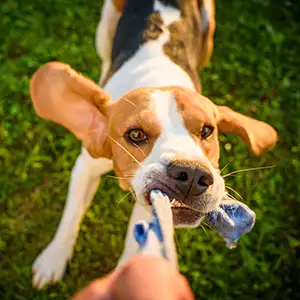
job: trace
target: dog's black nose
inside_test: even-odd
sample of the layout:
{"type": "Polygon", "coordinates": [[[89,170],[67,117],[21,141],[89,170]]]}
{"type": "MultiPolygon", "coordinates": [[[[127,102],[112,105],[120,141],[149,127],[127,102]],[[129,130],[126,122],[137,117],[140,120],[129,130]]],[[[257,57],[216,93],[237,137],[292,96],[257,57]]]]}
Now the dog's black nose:
{"type": "Polygon", "coordinates": [[[174,183],[178,189],[187,196],[189,194],[194,195],[199,195],[206,191],[209,186],[213,184],[213,179],[212,174],[206,171],[190,166],[186,166],[175,164],[171,164],[168,166],[167,173],[168,177],[175,181],[174,183]]]}

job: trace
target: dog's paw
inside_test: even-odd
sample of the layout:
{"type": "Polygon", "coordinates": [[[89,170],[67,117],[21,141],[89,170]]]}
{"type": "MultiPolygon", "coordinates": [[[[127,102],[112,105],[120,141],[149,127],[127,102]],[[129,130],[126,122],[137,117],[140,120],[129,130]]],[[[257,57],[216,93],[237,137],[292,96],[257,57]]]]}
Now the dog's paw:
{"type": "Polygon", "coordinates": [[[48,284],[53,284],[61,279],[65,273],[66,267],[72,255],[72,248],[71,248],[60,243],[52,242],[48,246],[36,259],[34,263],[32,269],[33,273],[32,284],[34,288],[41,289],[48,284]]]}

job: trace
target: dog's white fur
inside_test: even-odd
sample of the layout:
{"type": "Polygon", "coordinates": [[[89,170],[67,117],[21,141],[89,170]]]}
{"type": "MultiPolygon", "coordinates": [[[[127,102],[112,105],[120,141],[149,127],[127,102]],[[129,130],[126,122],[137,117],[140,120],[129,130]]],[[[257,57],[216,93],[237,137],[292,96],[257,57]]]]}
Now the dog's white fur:
{"type": "Polygon", "coordinates": [[[47,247],[37,258],[34,263],[33,268],[35,271],[33,279],[33,285],[38,288],[42,288],[46,284],[50,282],[55,282],[61,279],[65,271],[67,263],[72,257],[73,248],[77,238],[81,221],[86,211],[89,206],[100,183],[100,176],[101,176],[112,170],[112,161],[104,158],[94,159],[90,156],[86,150],[83,148],[81,154],[79,155],[72,171],[69,187],[66,205],[57,231],[53,239],[47,247]]]}
{"type": "MultiPolygon", "coordinates": [[[[104,89],[111,97],[113,101],[118,99],[127,92],[136,88],[151,86],[162,86],[177,85],[189,88],[195,90],[194,84],[186,72],[172,61],[163,51],[163,45],[169,40],[169,33],[167,28],[164,28],[164,33],[155,41],[149,41],[141,46],[139,50],[127,61],[120,68],[111,78],[105,86],[104,89]]],[[[169,22],[178,20],[178,14],[175,14],[173,9],[166,7],[164,12],[162,8],[164,6],[160,3],[159,7],[162,18],[169,22]]],[[[101,42],[104,38],[99,34],[96,39],[101,42]]],[[[105,62],[106,56],[104,53],[103,58],[105,62]]],[[[97,31],[101,34],[101,29],[97,31]]]]}
{"type": "MultiPolygon", "coordinates": [[[[34,272],[33,285],[39,289],[51,282],[56,282],[62,278],[68,262],[71,258],[74,245],[76,241],[81,221],[94,196],[96,190],[100,182],[100,177],[106,173],[112,170],[112,162],[104,158],[95,159],[90,156],[83,148],[73,169],[66,203],[62,218],[55,236],[48,246],[36,259],[33,266],[34,272]]],[[[188,75],[165,54],[162,47],[168,38],[169,32],[165,27],[164,32],[156,41],[149,41],[140,48],[111,78],[105,87],[105,91],[115,100],[130,90],[138,87],[153,86],[163,86],[178,85],[195,90],[193,83],[188,75]]],[[[186,131],[178,114],[175,109],[175,104],[168,94],[154,96],[154,108],[162,123],[162,127],[174,127],[174,136],[169,138],[162,136],[147,159],[150,165],[153,157],[157,157],[168,150],[168,143],[184,145],[184,150],[188,149],[187,144],[191,145],[191,153],[205,159],[199,147],[196,147],[186,131]],[[170,117],[165,119],[165,108],[159,105],[168,105],[170,117]],[[156,100],[161,96],[170,97],[169,102],[156,100]],[[175,137],[179,132],[186,141],[178,141],[175,137]],[[172,123],[167,124],[172,118],[172,123]]],[[[120,15],[113,5],[110,0],[106,0],[102,12],[102,17],[98,26],[96,38],[97,51],[103,60],[103,67],[100,82],[103,80],[111,64],[110,54],[112,47],[112,41],[120,15]]],[[[137,249],[132,233],[134,223],[141,219],[147,221],[151,216],[147,210],[137,202],[132,213],[125,243],[125,249],[120,260],[119,265],[135,254],[137,249]]],[[[168,25],[180,17],[180,12],[165,6],[157,0],[155,5],[164,20],[168,25]]],[[[143,173],[146,169],[142,169],[135,178],[134,184],[137,190],[140,184],[139,180],[145,180],[143,173]]],[[[213,167],[211,172],[216,172],[213,167]]]]}
{"type": "Polygon", "coordinates": [[[111,0],[105,0],[102,11],[101,17],[97,27],[96,34],[96,39],[95,43],[97,52],[102,59],[103,64],[100,79],[100,84],[102,82],[104,77],[107,73],[111,65],[112,40],[115,34],[116,29],[121,13],[117,11],[111,0]]]}
{"type": "MultiPolygon", "coordinates": [[[[132,184],[134,190],[138,201],[144,204],[144,188],[147,184],[148,178],[147,174],[154,171],[158,174],[162,169],[166,169],[170,161],[178,155],[197,161],[208,167],[216,183],[209,187],[209,189],[215,189],[210,193],[219,199],[223,196],[224,190],[223,180],[212,165],[208,158],[204,154],[202,150],[195,142],[185,127],[184,123],[177,109],[176,101],[174,95],[169,91],[161,91],[157,90],[151,95],[153,105],[152,106],[160,123],[162,133],[156,141],[152,149],[133,179],[132,184]]],[[[200,224],[200,220],[194,225],[196,226],[200,224]]],[[[211,210],[214,208],[208,206],[207,209],[211,210]]]]}
{"type": "MultiPolygon", "coordinates": [[[[149,180],[147,175],[154,171],[158,173],[162,172],[167,166],[170,160],[179,153],[183,156],[204,163],[212,173],[216,183],[211,186],[214,190],[210,192],[217,199],[218,203],[224,195],[225,190],[223,178],[217,172],[199,146],[198,147],[185,127],[182,118],[178,112],[173,93],[166,91],[161,91],[157,90],[152,95],[152,108],[155,112],[160,122],[162,133],[156,141],[152,150],[145,160],[133,179],[131,183],[136,194],[137,203],[135,205],[130,221],[127,233],[125,245],[125,249],[119,261],[118,266],[122,266],[128,259],[136,254],[138,249],[133,234],[133,230],[135,223],[139,220],[143,220],[150,221],[152,215],[150,210],[144,207],[144,188],[149,180]]],[[[196,227],[201,223],[201,218],[194,223],[184,227],[196,227]]]]}

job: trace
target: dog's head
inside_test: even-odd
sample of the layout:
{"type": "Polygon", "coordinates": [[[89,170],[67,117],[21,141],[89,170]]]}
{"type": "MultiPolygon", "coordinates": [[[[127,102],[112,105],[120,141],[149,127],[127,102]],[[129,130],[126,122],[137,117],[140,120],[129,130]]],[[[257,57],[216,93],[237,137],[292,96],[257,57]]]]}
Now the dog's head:
{"type": "Polygon", "coordinates": [[[112,102],[107,94],[95,84],[77,73],[68,66],[60,63],[49,63],[38,70],[31,81],[31,94],[36,111],[42,117],[57,122],[72,131],[93,157],[106,157],[113,160],[114,170],[119,178],[121,187],[126,190],[132,189],[136,196],[137,201],[144,205],[149,205],[149,194],[151,190],[158,189],[166,193],[172,201],[175,226],[197,226],[205,214],[215,209],[225,194],[225,185],[218,168],[219,152],[218,132],[239,134],[256,155],[275,145],[277,138],[276,131],[267,124],[242,115],[226,107],[217,106],[213,102],[193,91],[175,86],[161,88],[151,87],[135,89],[122,96],[119,100],[112,102]]]}

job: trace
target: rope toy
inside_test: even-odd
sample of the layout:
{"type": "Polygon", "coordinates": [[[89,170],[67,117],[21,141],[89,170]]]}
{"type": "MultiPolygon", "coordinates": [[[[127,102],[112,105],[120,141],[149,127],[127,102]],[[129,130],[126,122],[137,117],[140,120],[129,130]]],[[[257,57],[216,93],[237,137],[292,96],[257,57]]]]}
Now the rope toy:
{"type": "MultiPolygon", "coordinates": [[[[134,229],[134,236],[139,246],[139,252],[142,254],[148,254],[163,257],[170,261],[173,266],[178,269],[178,264],[176,248],[174,240],[174,230],[171,203],[167,195],[159,190],[153,190],[150,194],[150,200],[152,204],[152,220],[148,223],[142,220],[136,223],[134,229]]],[[[240,237],[250,231],[253,227],[255,223],[255,213],[247,206],[241,202],[225,198],[215,210],[205,215],[205,220],[212,228],[216,229],[218,233],[225,241],[228,248],[234,248],[240,237]]]]}

